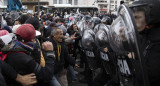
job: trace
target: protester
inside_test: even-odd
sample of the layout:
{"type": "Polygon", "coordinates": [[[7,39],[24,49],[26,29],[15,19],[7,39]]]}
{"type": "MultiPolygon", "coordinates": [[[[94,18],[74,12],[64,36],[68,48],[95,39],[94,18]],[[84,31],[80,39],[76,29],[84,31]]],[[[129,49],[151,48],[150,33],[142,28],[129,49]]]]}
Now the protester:
{"type": "Polygon", "coordinates": [[[56,57],[55,64],[54,69],[55,67],[54,74],[54,75],[51,82],[52,84],[52,86],[68,86],[67,78],[66,77],[66,72],[67,74],[66,68],[67,68],[69,64],[76,67],[79,65],[75,64],[75,63],[74,59],[70,56],[66,47],[63,41],[63,32],[62,30],[58,28],[54,28],[51,33],[50,39],[49,39],[52,43],[54,47],[56,57]]]}
{"type": "MultiPolygon", "coordinates": [[[[31,73],[35,73],[38,83],[36,85],[40,86],[49,85],[49,83],[48,81],[52,79],[54,68],[54,59],[53,46],[51,42],[44,42],[42,45],[42,47],[45,52],[47,57],[45,59],[45,65],[44,67],[39,64],[41,63],[36,62],[36,61],[33,56],[32,53],[34,49],[35,43],[34,39],[35,39],[36,34],[35,29],[31,24],[24,24],[20,26],[16,31],[17,40],[13,40],[12,44],[8,46],[11,48],[5,48],[8,50],[3,50],[2,48],[2,51],[10,52],[11,51],[15,51],[13,52],[8,54],[6,61],[9,65],[13,67],[19,73],[23,75],[29,74],[31,73]]],[[[12,80],[8,80],[8,85],[12,85],[21,86],[21,85],[12,80]]]]}

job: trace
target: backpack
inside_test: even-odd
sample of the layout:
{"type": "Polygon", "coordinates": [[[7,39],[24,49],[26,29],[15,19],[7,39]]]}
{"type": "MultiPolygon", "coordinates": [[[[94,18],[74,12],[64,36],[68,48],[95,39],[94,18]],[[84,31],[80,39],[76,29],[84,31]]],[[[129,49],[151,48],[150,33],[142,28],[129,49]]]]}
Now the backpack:
{"type": "Polygon", "coordinates": [[[1,51],[0,54],[0,60],[4,61],[10,52],[5,53],[1,51]]]}
{"type": "MultiPolygon", "coordinates": [[[[6,57],[7,59],[8,54],[13,53],[13,52],[14,51],[7,52],[5,53],[1,51],[0,54],[0,60],[5,61],[6,57]]],[[[14,52],[23,53],[25,52],[15,51],[14,52]]]]}

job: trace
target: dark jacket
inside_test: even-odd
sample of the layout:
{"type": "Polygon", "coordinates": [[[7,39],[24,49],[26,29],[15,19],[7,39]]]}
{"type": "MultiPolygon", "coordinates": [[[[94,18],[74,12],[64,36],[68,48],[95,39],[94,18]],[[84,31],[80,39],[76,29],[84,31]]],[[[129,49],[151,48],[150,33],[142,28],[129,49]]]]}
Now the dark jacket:
{"type": "Polygon", "coordinates": [[[15,81],[17,77],[17,73],[16,72],[11,66],[0,60],[0,86],[6,86],[6,84],[5,79],[9,79],[12,79],[10,80],[15,81]],[[4,76],[5,78],[4,80],[4,76]]]}
{"type": "Polygon", "coordinates": [[[160,32],[160,28],[158,27],[153,27],[155,28],[151,28],[148,32],[148,33],[142,36],[146,36],[142,38],[148,41],[142,43],[142,45],[144,45],[146,46],[142,48],[143,50],[144,59],[146,68],[148,74],[148,78],[149,80],[150,86],[160,86],[160,34],[159,36],[160,32]]]}
{"type": "MultiPolygon", "coordinates": [[[[54,58],[53,51],[48,51],[46,52],[47,58],[45,58],[45,67],[41,67],[39,63],[35,61],[36,60],[32,57],[31,56],[31,55],[25,52],[26,53],[14,52],[13,52],[9,54],[8,55],[6,60],[8,64],[10,64],[19,74],[23,75],[33,73],[37,74],[36,75],[36,79],[37,77],[38,83],[34,86],[48,86],[49,84],[49,82],[48,81],[52,79],[53,75],[54,67],[54,58]]],[[[8,80],[9,86],[21,86],[21,85],[17,83],[12,81],[13,80],[9,80],[9,82],[8,80]]]]}
{"type": "Polygon", "coordinates": [[[67,67],[69,64],[74,65],[75,65],[75,61],[69,54],[66,46],[64,42],[58,44],[62,45],[61,46],[61,52],[60,57],[60,61],[58,61],[57,57],[58,59],[58,50],[56,41],[51,37],[50,37],[49,41],[52,42],[53,46],[54,46],[55,54],[56,58],[54,68],[55,68],[54,71],[55,74],[59,73],[62,69],[67,67]]]}

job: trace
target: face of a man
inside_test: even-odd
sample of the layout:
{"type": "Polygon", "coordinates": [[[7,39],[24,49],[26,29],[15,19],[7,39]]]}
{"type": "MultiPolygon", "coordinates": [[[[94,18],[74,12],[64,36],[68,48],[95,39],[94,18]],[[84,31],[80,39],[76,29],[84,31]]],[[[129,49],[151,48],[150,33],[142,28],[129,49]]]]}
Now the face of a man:
{"type": "Polygon", "coordinates": [[[138,30],[138,32],[140,32],[144,30],[146,25],[148,24],[146,24],[145,13],[142,11],[137,11],[139,12],[135,12],[134,15],[135,20],[138,30]]]}
{"type": "Polygon", "coordinates": [[[57,29],[57,34],[54,35],[54,38],[56,42],[62,42],[63,35],[63,31],[61,29],[57,29]]]}

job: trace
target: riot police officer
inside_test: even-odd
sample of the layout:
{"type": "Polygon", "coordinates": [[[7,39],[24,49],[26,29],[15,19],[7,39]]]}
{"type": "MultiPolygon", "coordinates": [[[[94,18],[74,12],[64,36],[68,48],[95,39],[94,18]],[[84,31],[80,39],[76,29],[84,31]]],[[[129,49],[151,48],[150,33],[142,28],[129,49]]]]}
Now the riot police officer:
{"type": "Polygon", "coordinates": [[[160,57],[160,38],[159,34],[160,32],[160,28],[159,23],[160,25],[160,19],[159,14],[160,16],[160,11],[158,11],[160,8],[160,1],[158,0],[140,0],[142,1],[137,1],[132,4],[130,8],[132,9],[133,13],[138,29],[139,33],[141,37],[141,45],[143,45],[142,49],[143,51],[143,55],[144,59],[142,59],[145,63],[145,67],[147,71],[146,70],[148,77],[150,86],[159,86],[160,84],[160,57]]]}

